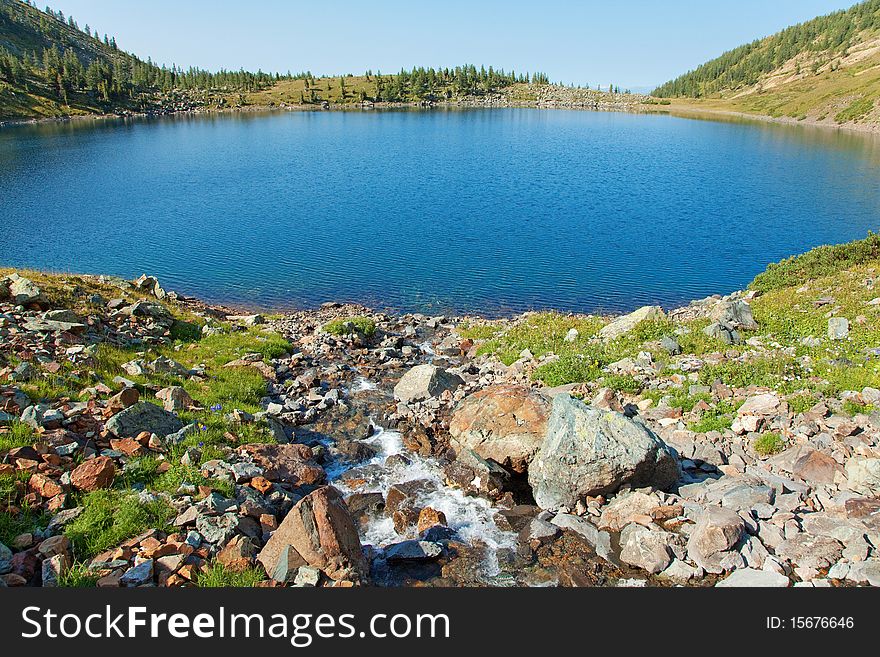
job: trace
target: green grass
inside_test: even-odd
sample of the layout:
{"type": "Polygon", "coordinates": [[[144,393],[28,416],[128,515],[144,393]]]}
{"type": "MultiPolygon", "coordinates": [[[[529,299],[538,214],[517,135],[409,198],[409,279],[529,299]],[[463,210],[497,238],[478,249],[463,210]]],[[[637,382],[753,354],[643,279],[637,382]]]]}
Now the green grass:
{"type": "Polygon", "coordinates": [[[94,588],[101,576],[89,569],[87,565],[83,563],[76,563],[70,569],[59,578],[59,586],[63,588],[94,588]]]}
{"type": "Polygon", "coordinates": [[[9,512],[0,512],[0,542],[8,546],[11,544],[14,538],[24,533],[32,532],[38,529],[43,529],[48,525],[49,518],[45,515],[26,508],[14,514],[9,512]]]}
{"type": "Polygon", "coordinates": [[[327,333],[341,337],[351,335],[357,332],[369,338],[373,336],[376,332],[377,327],[375,321],[368,317],[360,316],[349,318],[340,318],[327,323],[322,329],[327,333]]]}
{"type": "Polygon", "coordinates": [[[810,393],[801,393],[799,394],[791,395],[786,400],[792,413],[796,415],[804,413],[808,411],[818,403],[818,398],[814,395],[810,393]]]}
{"type": "Polygon", "coordinates": [[[778,433],[766,433],[755,439],[753,443],[753,448],[756,453],[763,457],[768,457],[782,452],[785,448],[785,442],[778,433]]]}
{"type": "Polygon", "coordinates": [[[852,121],[857,121],[865,116],[873,110],[875,103],[875,99],[870,97],[865,96],[854,101],[845,109],[835,115],[835,121],[840,124],[846,123],[852,121]]]}
{"type": "Polygon", "coordinates": [[[871,405],[862,404],[851,400],[845,400],[842,405],[842,412],[852,417],[861,414],[871,414],[876,409],[871,405]]]}
{"type": "Polygon", "coordinates": [[[218,562],[210,565],[205,571],[198,574],[195,583],[199,588],[250,588],[267,579],[263,571],[255,567],[248,568],[241,571],[232,571],[218,562]]]}
{"type": "Polygon", "coordinates": [[[466,322],[456,328],[459,335],[464,339],[469,339],[475,341],[483,341],[497,336],[503,329],[499,326],[483,323],[474,323],[466,322]]]}
{"type": "Polygon", "coordinates": [[[699,433],[707,433],[711,431],[723,432],[731,428],[738,405],[723,401],[717,403],[714,407],[703,412],[697,422],[692,423],[687,427],[692,431],[699,433]]]}
{"type": "Polygon", "coordinates": [[[635,394],[641,391],[644,386],[631,375],[609,375],[603,377],[602,382],[604,386],[613,390],[626,393],[635,394]]]}
{"type": "Polygon", "coordinates": [[[169,521],[174,515],[173,509],[161,500],[141,505],[136,494],[115,490],[99,490],[85,496],[79,504],[84,508],[83,513],[65,528],[65,533],[71,541],[76,558],[83,560],[92,557],[101,552],[117,545],[150,529],[164,529],[169,521]]]}
{"type": "Polygon", "coordinates": [[[33,445],[37,440],[36,434],[31,427],[15,419],[10,426],[0,430],[0,452],[8,451],[15,448],[33,445]]]}
{"type": "Polygon", "coordinates": [[[880,259],[880,234],[870,233],[866,239],[838,245],[827,245],[818,247],[807,252],[768,266],[765,272],[758,275],[750,285],[750,289],[764,293],[791,287],[799,287],[807,281],[832,274],[853,266],[880,259]]]}

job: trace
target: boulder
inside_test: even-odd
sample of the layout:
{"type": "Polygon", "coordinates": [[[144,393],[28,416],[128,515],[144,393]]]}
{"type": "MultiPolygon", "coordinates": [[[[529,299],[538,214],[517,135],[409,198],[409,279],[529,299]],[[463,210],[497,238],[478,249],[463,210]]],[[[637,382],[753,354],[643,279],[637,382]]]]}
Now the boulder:
{"type": "Polygon", "coordinates": [[[449,429],[455,450],[470,449],[484,459],[490,459],[519,473],[525,472],[540,447],[546,433],[550,404],[542,394],[527,387],[511,385],[500,385],[486,388],[464,399],[454,410],[449,429]]]}
{"type": "Polygon", "coordinates": [[[725,571],[724,560],[725,553],[735,547],[743,535],[745,527],[743,519],[733,510],[710,505],[702,513],[692,531],[687,544],[687,554],[690,559],[710,573],[720,573],[725,571]]]}
{"type": "Polygon", "coordinates": [[[113,416],[106,424],[106,429],[118,437],[122,438],[126,437],[133,438],[144,432],[153,433],[163,437],[180,431],[184,425],[177,416],[153,404],[145,402],[138,402],[113,416]]]}
{"type": "Polygon", "coordinates": [[[405,403],[423,401],[430,398],[437,397],[447,391],[453,391],[465,382],[457,375],[435,366],[426,364],[414,367],[405,374],[394,388],[394,394],[396,399],[405,403]]]}
{"type": "Polygon", "coordinates": [[[17,305],[27,306],[33,304],[44,304],[46,300],[42,293],[41,289],[29,279],[21,276],[16,273],[12,273],[7,277],[8,285],[8,294],[12,301],[17,305]]]}
{"type": "Polygon", "coordinates": [[[850,329],[849,321],[845,318],[841,317],[833,317],[828,320],[828,337],[832,340],[843,340],[848,337],[850,329]]]}
{"type": "Polygon", "coordinates": [[[293,560],[297,566],[309,565],[320,569],[332,579],[365,582],[368,576],[368,566],[362,550],[356,527],[339,491],[332,487],[324,487],[315,491],[298,502],[288,514],[257,557],[269,576],[275,574],[279,559],[287,547],[289,558],[294,549],[293,560]]]}
{"type": "Polygon", "coordinates": [[[775,394],[769,393],[750,396],[741,407],[737,411],[738,416],[745,416],[749,415],[766,417],[776,415],[779,409],[780,404],[780,400],[775,394]]]}
{"type": "Polygon", "coordinates": [[[652,574],[661,573],[672,562],[672,554],[669,546],[674,535],[663,531],[653,531],[638,524],[629,524],[620,535],[621,546],[620,561],[642,569],[652,574]]]}
{"type": "Polygon", "coordinates": [[[598,411],[567,395],[558,395],[553,401],[546,437],[529,470],[529,479],[537,504],[545,509],[574,508],[579,500],[587,496],[614,493],[624,484],[640,487],[668,488],[679,480],[681,473],[677,457],[663,441],[643,425],[635,422],[619,413],[598,411]]]}
{"type": "Polygon", "coordinates": [[[751,306],[743,300],[738,300],[734,301],[721,301],[714,307],[710,314],[710,318],[720,323],[729,325],[734,328],[749,330],[757,330],[759,327],[753,316],[751,306]]]}
{"type": "Polygon", "coordinates": [[[661,320],[666,316],[662,308],[658,306],[648,306],[639,309],[627,315],[617,318],[600,330],[599,335],[602,339],[607,341],[615,339],[629,332],[642,322],[661,320]]]}
{"type": "Polygon", "coordinates": [[[113,460],[105,456],[100,456],[85,462],[72,471],[70,476],[71,484],[76,488],[86,492],[90,492],[111,486],[115,477],[116,469],[113,460]]]}
{"type": "Polygon", "coordinates": [[[292,484],[297,486],[321,484],[325,479],[325,473],[322,467],[315,463],[312,449],[306,445],[298,444],[253,444],[242,448],[262,470],[262,476],[268,480],[292,484]]]}
{"type": "Polygon", "coordinates": [[[860,457],[853,457],[847,462],[846,469],[846,474],[849,486],[853,490],[862,493],[868,493],[880,491],[880,459],[876,458],[860,457]]]}
{"type": "Polygon", "coordinates": [[[704,334],[713,339],[719,340],[725,344],[732,345],[742,344],[742,338],[738,331],[728,323],[716,322],[711,324],[704,329],[704,334]]]}
{"type": "Polygon", "coordinates": [[[163,402],[164,409],[168,412],[176,412],[188,410],[197,406],[194,401],[184,388],[177,386],[165,388],[156,393],[156,398],[163,402]]]}

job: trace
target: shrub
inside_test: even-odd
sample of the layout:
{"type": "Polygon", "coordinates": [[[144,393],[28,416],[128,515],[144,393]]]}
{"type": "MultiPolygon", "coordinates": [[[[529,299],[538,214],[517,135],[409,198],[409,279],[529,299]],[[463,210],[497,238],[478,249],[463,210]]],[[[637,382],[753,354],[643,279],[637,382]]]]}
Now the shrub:
{"type": "Polygon", "coordinates": [[[785,443],[781,436],[777,433],[766,433],[754,440],[753,447],[755,452],[762,457],[768,457],[782,452],[785,448],[785,443]]]}
{"type": "Polygon", "coordinates": [[[351,335],[358,332],[367,337],[372,337],[376,331],[376,324],[371,318],[360,316],[359,317],[335,319],[324,326],[324,331],[336,336],[344,336],[351,335]]]}

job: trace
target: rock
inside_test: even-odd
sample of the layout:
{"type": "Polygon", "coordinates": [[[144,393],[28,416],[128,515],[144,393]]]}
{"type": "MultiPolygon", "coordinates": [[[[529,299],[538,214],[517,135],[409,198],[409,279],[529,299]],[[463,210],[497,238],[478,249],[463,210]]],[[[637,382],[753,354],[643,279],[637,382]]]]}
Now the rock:
{"type": "Polygon", "coordinates": [[[285,546],[279,555],[273,572],[270,576],[274,581],[283,584],[292,583],[297,575],[302,563],[302,558],[293,546],[285,546]]]}
{"type": "Polygon", "coordinates": [[[319,569],[308,566],[301,566],[297,571],[294,580],[294,586],[303,588],[307,587],[310,588],[317,587],[321,581],[322,573],[319,569]]]}
{"type": "Polygon", "coordinates": [[[753,316],[751,306],[743,300],[738,300],[734,301],[721,301],[714,307],[710,314],[710,318],[722,324],[726,324],[734,328],[749,330],[757,330],[759,327],[753,316]]]}
{"type": "Polygon", "coordinates": [[[671,563],[672,559],[670,545],[673,535],[663,531],[654,531],[637,524],[630,524],[623,531],[620,538],[622,549],[620,555],[620,561],[642,569],[652,574],[660,573],[671,563]]]}
{"type": "Polygon", "coordinates": [[[611,546],[611,537],[608,532],[602,531],[588,520],[573,515],[560,513],[553,518],[552,523],[557,526],[574,532],[583,538],[596,552],[598,556],[616,565],[617,561],[611,546]]]}
{"type": "Polygon", "coordinates": [[[766,417],[776,415],[780,405],[780,400],[775,394],[769,393],[757,395],[748,398],[742,406],[738,409],[737,414],[740,416],[746,416],[750,415],[766,417]]]}
{"type": "Polygon", "coordinates": [[[833,317],[828,320],[828,337],[832,340],[843,340],[848,337],[850,329],[849,321],[845,318],[841,317],[833,317]]]}
{"type": "Polygon", "coordinates": [[[612,493],[626,483],[636,487],[653,486],[664,490],[677,482],[681,474],[677,458],[665,443],[643,425],[637,423],[618,413],[598,411],[567,395],[560,395],[554,398],[546,437],[529,470],[529,480],[537,503],[544,509],[574,508],[578,501],[587,496],[612,493]]]}
{"type": "Polygon", "coordinates": [[[7,546],[0,542],[0,575],[4,575],[11,572],[13,555],[12,551],[7,546]]]}
{"type": "Polygon", "coordinates": [[[673,356],[679,355],[682,353],[682,349],[678,340],[670,336],[664,336],[660,343],[661,348],[669,354],[673,356]]]}
{"type": "Polygon", "coordinates": [[[834,484],[839,475],[843,474],[844,470],[842,466],[830,456],[816,450],[809,450],[795,462],[791,470],[793,474],[808,482],[815,484],[834,484]]]}
{"type": "Polygon", "coordinates": [[[615,391],[609,388],[600,388],[593,397],[591,405],[594,409],[622,413],[624,409],[617,397],[615,391]]]}
{"type": "Polygon", "coordinates": [[[604,340],[608,341],[613,340],[631,331],[639,324],[645,321],[655,321],[664,319],[666,315],[661,307],[657,306],[648,306],[639,309],[627,315],[617,318],[607,325],[599,332],[599,336],[604,340]]]}
{"type": "Polygon", "coordinates": [[[743,484],[732,488],[723,494],[721,501],[722,506],[736,510],[743,510],[747,511],[760,504],[771,504],[775,497],[775,490],[769,486],[765,485],[755,485],[743,484]]]}
{"type": "Polygon", "coordinates": [[[42,583],[43,587],[55,587],[59,586],[61,578],[66,574],[70,566],[70,562],[67,556],[62,554],[58,554],[48,558],[42,562],[42,583]]]}
{"type": "Polygon", "coordinates": [[[148,559],[128,569],[121,577],[120,584],[126,587],[134,587],[152,583],[154,574],[154,559],[148,559]]]}
{"type": "Polygon", "coordinates": [[[880,491],[880,459],[876,458],[858,457],[853,457],[847,462],[845,470],[849,486],[852,490],[862,493],[870,493],[876,491],[880,491]]]}
{"type": "Polygon", "coordinates": [[[71,472],[70,479],[73,486],[78,489],[87,492],[91,492],[99,489],[108,488],[112,485],[116,472],[116,468],[113,460],[105,456],[100,456],[93,459],[86,461],[71,472]]]}
{"type": "Polygon", "coordinates": [[[424,507],[419,513],[417,528],[418,533],[421,534],[431,528],[437,526],[447,526],[447,519],[444,513],[430,507],[424,507]]]}
{"type": "Polygon", "coordinates": [[[32,304],[45,304],[45,299],[40,288],[30,280],[21,276],[16,273],[12,273],[6,278],[9,282],[8,288],[8,294],[15,305],[28,306],[32,304]]]}
{"type": "Polygon", "coordinates": [[[265,318],[259,314],[255,314],[253,315],[247,315],[227,316],[227,321],[238,323],[247,326],[256,326],[265,324],[266,322],[265,318]]]}
{"type": "Polygon", "coordinates": [[[239,528],[240,522],[240,517],[233,513],[225,513],[219,516],[200,514],[196,519],[196,529],[206,542],[219,546],[223,546],[233,538],[239,528]]]}
{"type": "Polygon", "coordinates": [[[787,587],[791,586],[791,582],[788,577],[779,573],[769,570],[758,570],[751,568],[742,568],[735,571],[725,579],[717,583],[715,587],[726,588],[747,588],[770,587],[787,587]]]}
{"type": "Polygon", "coordinates": [[[569,330],[564,339],[565,343],[572,343],[576,342],[580,335],[579,331],[575,327],[569,330]]]}
{"type": "Polygon", "coordinates": [[[724,344],[733,345],[741,344],[743,341],[741,336],[737,330],[730,325],[725,323],[716,322],[706,327],[702,332],[709,337],[723,342],[724,344]]]}
{"type": "Polygon", "coordinates": [[[835,539],[825,536],[813,536],[805,534],[799,534],[786,540],[776,548],[775,552],[777,557],[788,560],[799,567],[808,569],[812,568],[817,569],[829,568],[841,558],[843,546],[835,539]]]}
{"type": "Polygon", "coordinates": [[[868,584],[873,587],[880,587],[880,559],[875,558],[864,561],[851,564],[849,569],[846,575],[846,579],[857,584],[868,584]]]}
{"type": "Polygon", "coordinates": [[[233,572],[239,572],[244,570],[252,565],[258,551],[252,540],[245,536],[237,535],[233,537],[217,555],[217,561],[233,572]]]}
{"type": "MultiPolygon", "coordinates": [[[[174,386],[163,389],[156,393],[156,398],[163,402],[164,410],[168,412],[174,412],[185,411],[193,408],[197,405],[184,388],[178,386],[174,386]]],[[[171,434],[176,432],[167,432],[171,434]]]]}
{"type": "Polygon", "coordinates": [[[715,506],[708,506],[702,513],[692,531],[687,544],[687,554],[690,559],[710,573],[719,573],[724,571],[723,562],[723,554],[735,547],[743,535],[745,527],[743,519],[737,513],[732,510],[715,506]]]}
{"type": "Polygon", "coordinates": [[[438,558],[442,555],[444,550],[442,545],[433,542],[418,540],[411,540],[390,545],[384,549],[385,560],[391,563],[406,561],[428,561],[438,558]]]}
{"type": "Polygon", "coordinates": [[[449,427],[453,447],[459,450],[463,448],[472,450],[482,458],[492,460],[519,473],[525,472],[545,438],[550,402],[540,393],[524,386],[500,385],[486,388],[462,400],[455,409],[449,427]]]}
{"type": "Polygon", "coordinates": [[[603,508],[598,525],[600,529],[607,529],[615,532],[620,531],[625,527],[641,518],[650,519],[652,514],[660,505],[658,499],[653,495],[640,492],[633,492],[619,495],[603,508]]]}
{"type": "Polygon", "coordinates": [[[322,484],[326,476],[324,469],[314,462],[314,453],[308,446],[300,444],[256,444],[243,446],[242,451],[250,455],[256,465],[262,469],[262,476],[268,480],[292,484],[297,486],[322,484]]]}
{"type": "Polygon", "coordinates": [[[440,396],[443,392],[456,390],[464,382],[459,376],[433,365],[421,365],[411,369],[403,376],[394,389],[394,394],[396,399],[405,403],[421,401],[440,396]]]}
{"type": "Polygon", "coordinates": [[[106,424],[106,430],[121,438],[126,437],[134,438],[143,432],[154,433],[163,437],[180,431],[184,425],[177,416],[153,404],[145,402],[139,402],[113,416],[106,424]]]}
{"type": "Polygon", "coordinates": [[[333,580],[366,581],[368,574],[367,564],[363,554],[357,530],[339,491],[332,487],[324,487],[313,492],[298,502],[288,514],[257,557],[269,575],[274,573],[284,548],[290,546],[296,550],[302,565],[310,565],[322,570],[333,580]]]}

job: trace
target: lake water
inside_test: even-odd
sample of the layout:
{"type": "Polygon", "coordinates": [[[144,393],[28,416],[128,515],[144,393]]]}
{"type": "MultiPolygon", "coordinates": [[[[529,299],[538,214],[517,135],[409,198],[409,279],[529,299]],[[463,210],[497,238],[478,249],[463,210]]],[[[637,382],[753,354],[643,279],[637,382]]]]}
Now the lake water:
{"type": "Polygon", "coordinates": [[[309,307],[327,301],[355,300],[376,307],[435,312],[468,311],[497,314],[543,307],[574,311],[624,310],[651,303],[673,306],[695,298],[742,288],[769,263],[824,243],[849,241],[880,227],[880,139],[795,126],[702,121],[655,115],[524,109],[495,110],[234,114],[0,128],[0,265],[136,277],[144,272],[158,276],[165,287],[213,301],[264,308],[309,307]]]}

